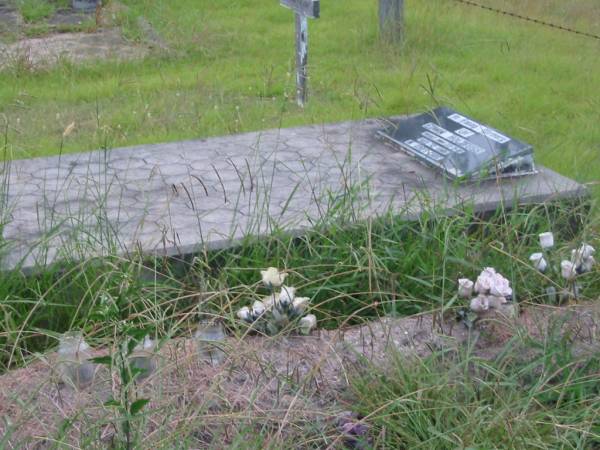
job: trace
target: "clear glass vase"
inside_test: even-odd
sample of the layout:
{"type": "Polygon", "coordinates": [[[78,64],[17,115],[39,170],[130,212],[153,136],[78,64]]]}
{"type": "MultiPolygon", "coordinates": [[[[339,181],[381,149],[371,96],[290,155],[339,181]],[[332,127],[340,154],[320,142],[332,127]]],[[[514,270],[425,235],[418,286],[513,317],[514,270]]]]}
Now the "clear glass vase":
{"type": "Polygon", "coordinates": [[[62,381],[67,384],[79,389],[85,388],[92,384],[96,369],[96,365],[88,360],[91,358],[90,347],[85,341],[81,332],[66,332],[60,339],[59,344],[57,364],[57,369],[62,381]]]}
{"type": "Polygon", "coordinates": [[[155,347],[155,343],[147,335],[142,342],[136,346],[129,358],[130,366],[132,369],[136,369],[135,379],[139,381],[146,379],[156,371],[157,363],[154,351],[155,347]]]}
{"type": "Polygon", "coordinates": [[[226,334],[223,325],[218,322],[204,321],[199,323],[198,329],[195,334],[195,338],[197,345],[200,359],[209,363],[214,366],[222,363],[226,356],[225,345],[226,334]]]}

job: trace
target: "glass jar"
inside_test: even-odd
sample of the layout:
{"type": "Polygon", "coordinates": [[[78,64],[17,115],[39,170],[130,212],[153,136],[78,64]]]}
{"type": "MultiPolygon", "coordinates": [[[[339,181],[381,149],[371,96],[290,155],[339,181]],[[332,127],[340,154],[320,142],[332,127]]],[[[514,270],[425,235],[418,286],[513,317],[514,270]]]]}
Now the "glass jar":
{"type": "Polygon", "coordinates": [[[157,367],[157,364],[154,351],[155,347],[155,343],[149,336],[145,336],[142,342],[139,343],[134,349],[129,358],[131,369],[138,369],[134,379],[141,381],[145,379],[154,373],[157,367]]]}
{"type": "Polygon", "coordinates": [[[57,369],[62,381],[66,384],[70,385],[78,389],[82,389],[92,384],[96,368],[95,364],[88,360],[91,358],[90,347],[85,341],[81,332],[73,331],[62,335],[59,342],[57,365],[57,369]]]}
{"type": "Polygon", "coordinates": [[[226,356],[225,347],[226,334],[222,323],[211,321],[201,321],[195,334],[195,338],[197,345],[200,359],[209,363],[214,366],[222,363],[226,356]]]}

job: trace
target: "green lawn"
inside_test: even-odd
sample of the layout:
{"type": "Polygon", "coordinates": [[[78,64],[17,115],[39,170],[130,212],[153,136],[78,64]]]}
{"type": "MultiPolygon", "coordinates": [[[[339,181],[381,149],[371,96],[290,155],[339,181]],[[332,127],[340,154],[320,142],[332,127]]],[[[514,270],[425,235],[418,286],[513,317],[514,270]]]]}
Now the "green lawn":
{"type": "MultiPolygon", "coordinates": [[[[0,75],[0,130],[10,157],[25,158],[59,153],[64,129],[75,121],[75,131],[65,139],[63,151],[69,152],[191,138],[277,127],[417,112],[439,104],[447,104],[535,145],[539,162],[590,185],[600,181],[600,42],[462,5],[450,0],[407,0],[407,33],[403,47],[392,48],[377,41],[377,0],[323,0],[321,20],[310,22],[310,102],[303,111],[294,104],[293,17],[274,0],[123,0],[131,8],[117,18],[129,39],[143,39],[135,18],[143,13],[172,48],[170,56],[156,54],[143,61],[91,63],[82,67],[64,63],[55,68],[31,72],[25,64],[12,65],[0,75]]],[[[399,315],[469,306],[455,296],[457,278],[475,276],[483,267],[494,266],[511,280],[517,302],[548,303],[544,290],[548,279],[529,265],[529,254],[539,250],[538,233],[553,230],[557,236],[556,261],[584,241],[600,248],[600,214],[570,205],[539,205],[534,208],[502,211],[485,221],[471,212],[449,217],[432,208],[414,223],[390,216],[350,226],[352,192],[334,202],[321,223],[301,237],[279,233],[229,249],[199,253],[190,267],[161,259],[107,257],[103,259],[65,262],[28,277],[17,271],[0,273],[0,373],[27,363],[56,344],[56,333],[81,328],[96,347],[108,347],[127,339],[119,330],[139,326],[160,337],[189,335],[202,312],[218,315],[235,331],[235,311],[265,293],[257,289],[258,271],[272,265],[289,270],[288,282],[310,298],[322,329],[387,315],[399,315]]],[[[492,362],[474,357],[468,349],[456,355],[443,351],[418,362],[390,356],[390,368],[371,367],[350,377],[352,388],[346,393],[351,409],[364,416],[374,448],[598,448],[598,355],[582,356],[573,351],[571,337],[550,333],[539,340],[516,336],[492,362]],[[525,362],[513,355],[531,355],[525,362]]],[[[598,0],[545,0],[543,9],[539,0],[481,0],[495,5],[593,32],[599,29],[598,0]]],[[[311,424],[286,424],[287,413],[280,428],[294,429],[294,440],[251,417],[241,421],[231,448],[317,448],[321,442],[331,445],[330,436],[315,436],[311,424]]],[[[216,417],[201,410],[193,423],[176,433],[179,448],[195,447],[197,431],[216,417]]],[[[600,269],[581,276],[581,298],[591,301],[600,296],[600,269]]],[[[88,448],[96,444],[96,428],[90,429],[88,448]]],[[[63,436],[48,436],[46,442],[62,442],[63,436]]],[[[0,447],[11,436],[0,436],[0,447]]]]}
{"type": "MultiPolygon", "coordinates": [[[[200,137],[306,123],[318,123],[420,111],[440,103],[451,105],[535,145],[539,162],[584,182],[598,181],[600,172],[600,128],[597,123],[600,100],[600,41],[555,30],[445,0],[407,1],[407,36],[401,49],[384,46],[377,39],[377,1],[330,0],[322,4],[322,19],[310,22],[310,76],[311,98],[307,108],[301,111],[294,103],[293,49],[293,15],[274,1],[261,0],[211,1],[176,0],[165,2],[125,0],[130,9],[122,19],[128,37],[139,36],[134,17],[143,12],[173,49],[171,57],[155,56],[142,61],[123,63],[108,62],[78,67],[66,63],[54,69],[33,73],[15,66],[0,75],[0,122],[9,121],[8,143],[13,158],[24,158],[58,153],[63,129],[74,120],[77,130],[66,142],[65,151],[71,152],[98,148],[103,145],[117,146],[200,137]]],[[[594,22],[583,19],[596,10],[594,4],[580,0],[581,9],[564,16],[568,23],[594,32],[594,22]]],[[[497,0],[496,5],[509,8],[514,3],[497,0]]],[[[559,3],[551,2],[557,12],[559,3]]]]}

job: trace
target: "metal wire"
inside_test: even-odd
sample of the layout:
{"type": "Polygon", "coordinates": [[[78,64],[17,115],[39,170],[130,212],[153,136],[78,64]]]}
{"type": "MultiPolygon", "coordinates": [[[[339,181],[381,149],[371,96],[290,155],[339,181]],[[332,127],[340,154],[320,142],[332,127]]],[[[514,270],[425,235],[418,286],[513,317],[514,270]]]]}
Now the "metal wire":
{"type": "Polygon", "coordinates": [[[480,8],[486,10],[531,22],[567,32],[595,39],[600,40],[600,35],[597,35],[555,24],[538,19],[525,16],[512,12],[494,8],[486,5],[481,4],[471,0],[454,0],[456,2],[480,8]]]}

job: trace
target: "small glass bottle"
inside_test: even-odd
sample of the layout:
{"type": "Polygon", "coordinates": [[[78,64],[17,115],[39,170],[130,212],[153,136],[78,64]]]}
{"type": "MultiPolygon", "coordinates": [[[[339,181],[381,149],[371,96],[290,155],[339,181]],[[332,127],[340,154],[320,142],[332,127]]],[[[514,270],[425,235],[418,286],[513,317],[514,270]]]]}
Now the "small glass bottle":
{"type": "Polygon", "coordinates": [[[59,344],[57,364],[57,369],[63,382],[72,386],[78,389],[82,389],[92,384],[96,368],[95,364],[88,360],[91,358],[90,347],[85,341],[81,332],[72,331],[63,334],[59,340],[59,344]]]}
{"type": "Polygon", "coordinates": [[[195,334],[195,338],[197,343],[199,355],[202,361],[207,361],[214,366],[223,362],[226,354],[224,350],[226,335],[223,325],[219,322],[209,321],[201,321],[195,334]]]}
{"type": "Polygon", "coordinates": [[[155,344],[149,336],[145,336],[142,342],[139,343],[134,349],[129,358],[131,369],[138,369],[138,372],[135,377],[139,381],[144,380],[154,373],[157,367],[157,364],[154,352],[155,344]]]}

